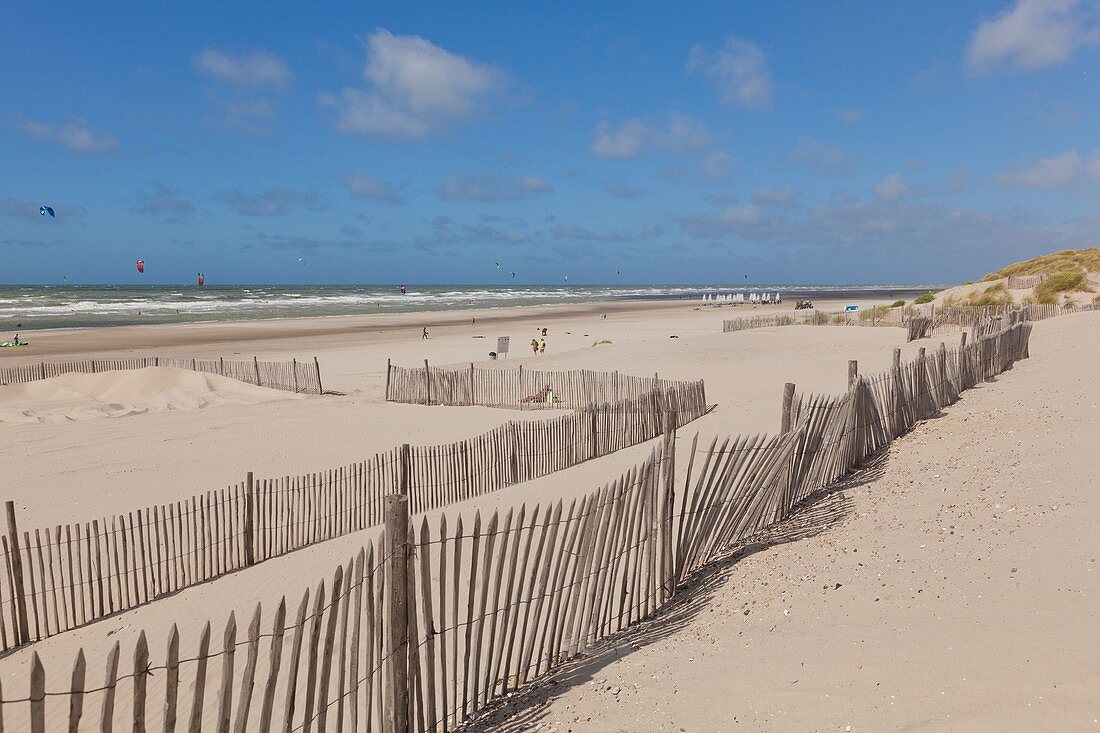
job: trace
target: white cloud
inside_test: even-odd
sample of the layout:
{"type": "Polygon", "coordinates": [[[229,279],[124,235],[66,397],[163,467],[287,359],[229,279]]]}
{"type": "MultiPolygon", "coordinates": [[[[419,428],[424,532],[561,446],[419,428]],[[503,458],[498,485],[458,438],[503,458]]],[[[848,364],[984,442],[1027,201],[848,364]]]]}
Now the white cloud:
{"type": "Polygon", "coordinates": [[[453,175],[445,180],[438,193],[441,198],[449,200],[466,200],[486,202],[516,200],[528,198],[552,191],[553,187],[538,176],[526,175],[510,178],[493,174],[482,173],[464,178],[453,175]]]}
{"type": "Polygon", "coordinates": [[[359,174],[351,174],[344,179],[343,183],[354,197],[390,203],[400,203],[403,199],[400,192],[379,179],[372,177],[366,177],[359,174]]]}
{"type": "Polygon", "coordinates": [[[610,230],[602,232],[596,232],[580,227],[568,224],[555,226],[552,231],[554,236],[560,238],[581,240],[590,242],[595,241],[606,243],[615,243],[630,240],[630,236],[615,230],[610,230]]]}
{"type": "Polygon", "coordinates": [[[737,104],[751,108],[760,108],[770,104],[772,82],[765,55],[757,45],[751,41],[730,36],[721,49],[712,50],[700,45],[692,48],[687,63],[688,73],[697,73],[710,79],[718,91],[722,101],[727,104],[737,104]]]}
{"type": "Polygon", "coordinates": [[[998,175],[998,183],[1004,186],[1012,186],[1047,189],[1063,189],[1071,187],[1075,182],[1082,168],[1082,161],[1076,150],[1070,150],[1058,156],[1040,159],[1035,165],[1029,168],[1004,171],[998,175]]]}
{"type": "Polygon", "coordinates": [[[109,136],[93,131],[83,121],[76,120],[61,124],[46,123],[25,118],[21,123],[25,132],[33,138],[52,142],[76,153],[90,155],[107,153],[118,147],[118,142],[109,136]]]}
{"type": "Polygon", "coordinates": [[[277,56],[266,51],[232,54],[208,48],[197,54],[194,60],[194,67],[199,73],[226,83],[252,87],[281,88],[289,84],[293,79],[293,75],[288,66],[277,56]]]}
{"type": "Polygon", "coordinates": [[[157,218],[167,223],[177,223],[189,218],[195,213],[195,206],[181,196],[179,191],[160,183],[153,183],[152,188],[152,193],[139,194],[132,210],[133,212],[157,218]]]}
{"type": "Polygon", "coordinates": [[[964,170],[960,170],[955,172],[949,177],[947,185],[949,191],[956,193],[966,190],[970,185],[972,177],[968,171],[964,170]]]}
{"type": "Polygon", "coordinates": [[[224,203],[241,215],[258,217],[263,216],[277,216],[285,214],[298,207],[312,211],[324,211],[326,207],[317,194],[278,187],[272,187],[257,195],[249,194],[239,190],[220,192],[214,198],[224,203]]]}
{"type": "Polygon", "coordinates": [[[700,149],[710,144],[711,136],[704,123],[677,112],[670,114],[670,121],[667,133],[658,137],[663,144],[674,151],[695,150],[700,149]]]}
{"type": "Polygon", "coordinates": [[[862,112],[858,109],[852,109],[842,110],[837,113],[838,120],[845,125],[854,125],[859,124],[862,120],[862,112]]]}
{"type": "Polygon", "coordinates": [[[1087,171],[1089,178],[1095,181],[1100,181],[1100,149],[1094,149],[1090,155],[1087,165],[1087,171]]]}
{"type": "Polygon", "coordinates": [[[321,101],[337,109],[337,129],[346,134],[361,134],[392,138],[417,139],[440,133],[450,125],[473,117],[489,100],[509,85],[511,78],[496,66],[471,60],[443,49],[418,36],[399,36],[380,28],[368,37],[365,44],[368,60],[363,73],[368,89],[346,88],[337,95],[325,95],[321,101]]]}
{"type": "Polygon", "coordinates": [[[814,172],[824,174],[834,174],[848,172],[852,167],[852,161],[847,152],[841,147],[826,145],[812,139],[807,139],[795,147],[791,155],[793,160],[814,172]]]}
{"type": "Polygon", "coordinates": [[[617,127],[606,121],[599,122],[594,130],[590,145],[591,152],[598,157],[612,159],[627,159],[636,157],[640,155],[647,139],[651,134],[650,130],[640,121],[636,119],[628,119],[617,127]]]}
{"type": "Polygon", "coordinates": [[[980,23],[970,43],[967,54],[967,64],[972,71],[987,72],[1003,64],[1016,70],[1035,70],[1068,62],[1078,49],[1096,45],[1100,40],[1100,26],[1093,8],[1083,9],[1077,0],[1018,0],[1014,6],[980,23]]]}
{"type": "Polygon", "coordinates": [[[752,204],[729,206],[720,212],[712,214],[697,214],[681,217],[681,229],[688,235],[698,238],[711,238],[731,233],[747,234],[766,222],[766,214],[760,206],[752,204]]]}
{"type": "Polygon", "coordinates": [[[621,181],[609,180],[604,185],[604,190],[611,195],[616,197],[625,199],[636,198],[645,194],[645,190],[639,187],[633,186],[621,181]]]}
{"type": "Polygon", "coordinates": [[[755,189],[752,194],[753,203],[760,205],[775,205],[788,203],[794,198],[795,194],[794,189],[787,187],[779,189],[766,186],[755,189]]]}
{"type": "Polygon", "coordinates": [[[595,156],[607,159],[628,159],[638,157],[649,146],[680,152],[704,148],[710,143],[712,138],[704,123],[674,111],[669,117],[668,128],[647,125],[636,118],[626,119],[617,126],[607,121],[598,122],[593,132],[589,148],[595,156]]]}
{"type": "Polygon", "coordinates": [[[701,166],[707,178],[711,180],[718,180],[725,177],[736,164],[736,160],[730,155],[724,151],[716,150],[707,154],[701,162],[701,166]]]}
{"type": "Polygon", "coordinates": [[[910,190],[908,185],[903,177],[899,174],[891,174],[886,176],[876,183],[874,187],[874,192],[877,198],[884,201],[895,201],[899,199],[910,190]]]}

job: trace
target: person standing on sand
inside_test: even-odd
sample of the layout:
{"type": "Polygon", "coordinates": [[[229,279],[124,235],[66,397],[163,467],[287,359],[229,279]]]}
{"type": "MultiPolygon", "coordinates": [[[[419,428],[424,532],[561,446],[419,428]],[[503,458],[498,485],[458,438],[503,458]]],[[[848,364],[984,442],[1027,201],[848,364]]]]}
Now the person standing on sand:
{"type": "Polygon", "coordinates": [[[531,344],[534,353],[536,356],[539,352],[539,344],[537,339],[532,339],[531,344]]]}
{"type": "Polygon", "coordinates": [[[540,340],[538,345],[539,349],[539,354],[543,354],[545,351],[546,345],[546,341],[544,338],[540,340]]]}
{"type": "Polygon", "coordinates": [[[428,339],[428,331],[426,327],[424,327],[422,331],[422,340],[428,339]]]}

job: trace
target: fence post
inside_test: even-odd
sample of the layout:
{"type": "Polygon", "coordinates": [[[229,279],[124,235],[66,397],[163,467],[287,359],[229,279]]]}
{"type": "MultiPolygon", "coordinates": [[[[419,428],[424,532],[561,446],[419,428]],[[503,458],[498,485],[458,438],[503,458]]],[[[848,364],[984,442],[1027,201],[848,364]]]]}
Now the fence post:
{"type": "Polygon", "coordinates": [[[858,364],[857,360],[849,360],[848,365],[848,387],[850,390],[858,378],[858,364]]]}
{"type": "Polygon", "coordinates": [[[475,404],[474,391],[475,380],[474,371],[474,365],[471,361],[470,366],[470,385],[468,395],[468,405],[472,406],[475,404]]]}
{"type": "Polygon", "coordinates": [[[961,334],[960,347],[965,347],[967,342],[967,334],[964,330],[961,334]]]}
{"type": "Polygon", "coordinates": [[[294,392],[296,395],[299,391],[297,368],[296,358],[292,358],[292,364],[293,382],[294,392]]]}
{"type": "Polygon", "coordinates": [[[384,720],[391,724],[384,729],[389,733],[409,733],[408,704],[409,695],[408,682],[407,546],[408,532],[408,496],[398,494],[386,496],[385,503],[384,564],[386,573],[386,594],[389,598],[386,607],[386,655],[389,659],[390,673],[386,678],[386,686],[383,699],[384,709],[384,720]]]}
{"type": "Polygon", "coordinates": [[[256,386],[262,386],[260,378],[260,372],[258,364],[258,357],[254,355],[254,368],[256,379],[256,386]]]}
{"type": "Polygon", "coordinates": [[[46,379],[46,366],[45,362],[41,362],[40,365],[41,379],[46,379]]]}
{"type": "Polygon", "coordinates": [[[321,374],[319,366],[319,361],[315,355],[314,360],[315,370],[317,379],[318,389],[318,394],[323,394],[323,388],[321,378],[321,374]]]}
{"type": "Polygon", "coordinates": [[[9,539],[11,567],[14,584],[14,601],[17,609],[18,629],[14,630],[18,633],[17,644],[22,644],[30,641],[26,598],[24,590],[24,581],[22,563],[19,547],[19,537],[13,501],[5,501],[5,506],[9,539]]]}
{"type": "Polygon", "coordinates": [[[431,406],[431,393],[430,374],[430,370],[427,357],[424,361],[425,368],[426,388],[426,404],[431,406]]]}
{"type": "Polygon", "coordinates": [[[935,312],[935,307],[933,302],[930,307],[929,327],[928,336],[932,336],[934,334],[935,324],[934,318],[935,312]]]}
{"type": "Polygon", "coordinates": [[[590,423],[590,433],[591,437],[592,453],[591,457],[595,458],[600,457],[600,453],[598,439],[597,423],[598,419],[598,405],[591,405],[589,409],[591,418],[590,423]]]}
{"type": "Polygon", "coordinates": [[[517,430],[514,421],[509,421],[508,425],[511,438],[511,456],[512,484],[519,484],[519,447],[517,430]]]}
{"type": "MultiPolygon", "coordinates": [[[[409,444],[403,444],[399,449],[398,477],[397,493],[410,497],[410,465],[411,449],[409,444]]],[[[416,511],[415,507],[412,511],[416,511]]]]}
{"type": "MultiPolygon", "coordinates": [[[[193,358],[192,361],[192,371],[197,371],[197,362],[195,358],[193,358]]],[[[94,361],[93,363],[93,371],[94,369],[94,361]]]]}
{"type": "Polygon", "coordinates": [[[254,478],[253,471],[248,471],[246,478],[245,510],[244,525],[245,567],[255,565],[255,531],[253,515],[254,511],[254,478]]]}
{"type": "Polygon", "coordinates": [[[391,372],[392,368],[390,359],[387,359],[386,381],[385,386],[384,400],[389,400],[390,390],[391,372]]]}
{"type": "Polygon", "coordinates": [[[219,357],[219,375],[225,376],[224,375],[224,359],[223,357],[219,357]]]}
{"type": "Polygon", "coordinates": [[[791,413],[795,388],[795,383],[785,383],[782,404],[781,427],[781,435],[790,432],[791,424],[791,413]]]}

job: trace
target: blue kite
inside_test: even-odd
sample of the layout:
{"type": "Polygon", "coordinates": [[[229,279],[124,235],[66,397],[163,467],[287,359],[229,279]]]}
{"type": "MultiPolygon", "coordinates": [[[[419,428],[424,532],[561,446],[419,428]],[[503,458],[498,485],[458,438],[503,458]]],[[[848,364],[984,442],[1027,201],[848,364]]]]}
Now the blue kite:
{"type": "Polygon", "coordinates": [[[54,210],[51,206],[46,205],[42,205],[40,208],[40,215],[44,216],[48,214],[52,218],[56,218],[54,210]]]}

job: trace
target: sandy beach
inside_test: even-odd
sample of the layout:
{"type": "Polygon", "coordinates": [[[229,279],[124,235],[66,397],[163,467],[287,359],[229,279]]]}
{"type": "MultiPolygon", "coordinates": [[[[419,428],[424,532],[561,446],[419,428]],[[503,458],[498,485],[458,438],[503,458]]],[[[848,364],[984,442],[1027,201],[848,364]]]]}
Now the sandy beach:
{"type": "MultiPolygon", "coordinates": [[[[909,358],[919,347],[938,347],[940,337],[907,344],[902,328],[792,326],[723,334],[720,322],[738,311],[663,303],[575,312],[551,308],[502,313],[471,325],[461,313],[432,324],[426,341],[417,322],[381,324],[358,318],[302,322],[133,327],[49,333],[46,342],[59,359],[144,352],[207,356],[256,353],[272,359],[319,357],[330,394],[315,396],[280,393],[219,378],[165,370],[78,375],[0,391],[0,426],[19,458],[8,466],[5,481],[24,528],[75,521],[178,499],[242,480],[246,470],[265,477],[316,471],[349,463],[404,442],[427,444],[456,440],[514,419],[540,420],[556,413],[392,404],[382,400],[386,358],[403,365],[481,362],[498,335],[511,335],[514,350],[507,362],[551,369],[582,368],[705,381],[714,411],[682,430],[677,440],[777,431],[782,384],[791,381],[803,392],[842,393],[850,358],[866,373],[885,370],[896,346],[909,358]],[[548,328],[548,353],[535,357],[521,348],[542,327],[548,328]]],[[[1056,370],[1096,326],[1096,313],[1060,318],[1038,324],[1031,360],[969,395],[948,413],[901,441],[881,467],[825,500],[808,538],[751,553],[684,595],[693,610],[686,617],[676,609],[614,646],[530,693],[550,700],[517,716],[562,730],[708,730],[712,717],[699,717],[703,699],[723,698],[730,706],[713,712],[724,726],[748,725],[751,729],[826,728],[853,721],[867,730],[904,721],[887,715],[888,695],[903,686],[890,662],[904,655],[910,705],[932,694],[912,692],[917,682],[939,682],[930,665],[943,655],[960,660],[996,652],[1002,645],[967,626],[944,632],[944,619],[963,619],[977,595],[997,599],[1026,576],[1044,584],[1031,589],[1048,597],[1048,575],[989,575],[962,538],[1009,554],[1013,546],[993,515],[1019,521],[1026,514],[973,506],[989,499],[989,470],[1016,463],[1026,426],[1036,472],[1059,458],[1043,454],[1041,430],[1020,415],[1075,408],[1087,443],[1087,358],[1072,359],[1076,369],[1056,370]],[[959,473],[949,489],[921,493],[911,481],[945,482],[949,469],[959,473]],[[936,656],[916,640],[945,632],[936,656]],[[754,676],[728,675],[730,659],[742,659],[754,676]],[[942,580],[931,571],[937,563],[956,565],[966,565],[942,580]],[[843,685],[834,678],[837,660],[852,660],[843,685]],[[946,607],[929,610],[925,594],[938,594],[946,607]],[[859,665],[880,672],[872,689],[859,665]],[[800,676],[790,666],[796,658],[811,668],[800,676]],[[935,524],[968,528],[945,535],[935,524]],[[845,553],[848,543],[873,561],[845,553]]],[[[295,552],[34,644],[48,669],[66,668],[78,648],[98,660],[116,640],[128,649],[143,629],[154,649],[160,649],[173,623],[192,630],[209,618],[217,625],[232,610],[242,619],[259,600],[266,608],[315,584],[378,532],[378,527],[295,552]]],[[[451,516],[583,495],[637,464],[654,448],[652,442],[444,509],[451,516]]],[[[0,662],[5,691],[25,686],[29,655],[21,649],[0,662]]],[[[1039,517],[1038,498],[1012,494],[1029,486],[1022,471],[1012,471],[1024,484],[995,484],[1004,507],[1024,507],[1039,517]]],[[[1088,498],[1068,489],[1088,473],[1069,462],[1065,498],[1048,498],[1065,509],[1088,498]]],[[[1000,683],[969,666],[958,673],[990,689],[1000,683]]],[[[948,726],[960,710],[945,706],[927,724],[948,726]]],[[[1031,555],[1054,524],[1027,535],[1031,555]]],[[[1097,588],[1079,584],[1075,604],[1095,597],[1097,588]]],[[[1062,443],[1057,450],[1076,456],[1084,444],[1062,443]]],[[[1092,515],[1084,511],[1056,515],[1084,522],[1092,515]]],[[[1025,602],[1018,624],[1039,610],[1025,602]]]]}

